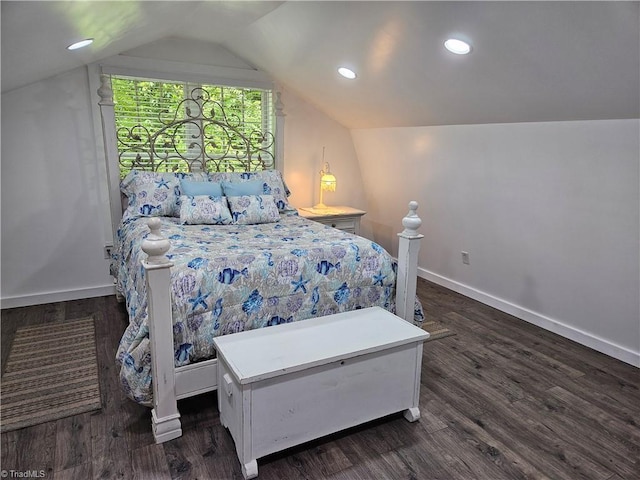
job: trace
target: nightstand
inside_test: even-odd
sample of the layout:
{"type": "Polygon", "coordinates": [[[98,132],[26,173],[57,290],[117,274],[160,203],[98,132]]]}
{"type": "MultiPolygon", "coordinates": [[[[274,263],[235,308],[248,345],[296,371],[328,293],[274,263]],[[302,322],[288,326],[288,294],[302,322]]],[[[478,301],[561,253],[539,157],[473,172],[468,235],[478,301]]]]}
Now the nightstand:
{"type": "Polygon", "coordinates": [[[347,206],[330,206],[330,207],[319,209],[311,207],[298,208],[298,212],[300,216],[350,233],[359,234],[360,224],[360,218],[367,212],[347,206]]]}

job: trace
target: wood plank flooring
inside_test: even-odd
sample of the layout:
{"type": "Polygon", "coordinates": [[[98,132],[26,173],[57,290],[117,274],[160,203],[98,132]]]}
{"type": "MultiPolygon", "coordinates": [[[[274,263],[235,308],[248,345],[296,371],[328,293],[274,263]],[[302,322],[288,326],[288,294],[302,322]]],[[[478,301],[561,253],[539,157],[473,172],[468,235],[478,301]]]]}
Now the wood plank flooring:
{"type": "MultiPolygon", "coordinates": [[[[437,320],[458,334],[424,344],[420,422],[410,423],[396,414],[259,460],[259,479],[488,479],[560,479],[627,480],[640,479],[640,370],[567,340],[419,278],[418,291],[429,320],[437,320]]],[[[17,326],[95,315],[103,409],[0,435],[2,470],[18,472],[43,470],[45,479],[242,479],[232,439],[220,424],[214,393],[180,401],[184,436],[161,445],[153,444],[149,410],[125,398],[119,389],[114,354],[127,320],[125,310],[112,296],[2,311],[2,371],[17,326]]]]}

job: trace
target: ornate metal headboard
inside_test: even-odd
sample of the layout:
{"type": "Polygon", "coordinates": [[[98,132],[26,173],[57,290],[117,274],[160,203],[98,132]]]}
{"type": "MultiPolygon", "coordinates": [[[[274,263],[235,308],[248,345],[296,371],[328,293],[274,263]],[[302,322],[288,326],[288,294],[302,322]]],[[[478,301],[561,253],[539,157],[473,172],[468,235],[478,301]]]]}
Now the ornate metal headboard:
{"type": "Polygon", "coordinates": [[[188,96],[175,107],[174,111],[162,110],[158,115],[158,128],[152,131],[141,123],[129,128],[120,126],[117,130],[119,166],[127,171],[133,169],[149,171],[249,171],[271,169],[275,168],[275,136],[272,132],[255,129],[247,131],[239,117],[226,111],[221,103],[212,99],[208,91],[200,87],[195,87],[190,91],[188,96]]]}
{"type": "Polygon", "coordinates": [[[192,89],[173,111],[161,111],[158,115],[159,127],[153,131],[142,125],[135,125],[131,127],[116,127],[114,103],[110,76],[102,74],[98,92],[109,187],[111,219],[114,236],[123,212],[119,187],[122,167],[126,172],[132,169],[151,171],[246,171],[273,169],[283,171],[284,121],[283,107],[279,92],[275,93],[274,111],[275,115],[274,132],[262,132],[256,129],[248,131],[242,128],[238,118],[225,112],[220,103],[212,99],[205,89],[198,87],[192,89]]]}

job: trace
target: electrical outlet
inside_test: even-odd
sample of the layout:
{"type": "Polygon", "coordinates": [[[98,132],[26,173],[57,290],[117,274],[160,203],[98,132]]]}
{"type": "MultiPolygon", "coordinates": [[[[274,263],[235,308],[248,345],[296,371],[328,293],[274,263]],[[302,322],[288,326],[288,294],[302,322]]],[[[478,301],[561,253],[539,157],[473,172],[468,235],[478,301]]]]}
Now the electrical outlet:
{"type": "Polygon", "coordinates": [[[113,245],[105,245],[104,250],[104,258],[107,259],[111,259],[111,254],[113,249],[113,245]]]}
{"type": "Polygon", "coordinates": [[[470,260],[469,253],[465,251],[463,251],[461,252],[462,260],[463,264],[468,265],[470,264],[470,260]]]}

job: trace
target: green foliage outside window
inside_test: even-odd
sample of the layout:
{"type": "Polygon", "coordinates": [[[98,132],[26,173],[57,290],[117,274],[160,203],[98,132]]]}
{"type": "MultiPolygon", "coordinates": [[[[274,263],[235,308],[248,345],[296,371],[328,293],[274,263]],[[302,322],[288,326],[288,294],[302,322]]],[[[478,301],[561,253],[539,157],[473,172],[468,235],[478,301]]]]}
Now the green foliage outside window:
{"type": "Polygon", "coordinates": [[[259,153],[263,159],[273,154],[271,137],[262,135],[271,128],[271,91],[237,88],[223,86],[201,85],[119,77],[112,77],[112,86],[114,98],[121,178],[132,169],[187,172],[193,168],[221,170],[247,170],[261,168],[254,157],[259,153]],[[246,139],[251,138],[250,148],[246,139]]]}

